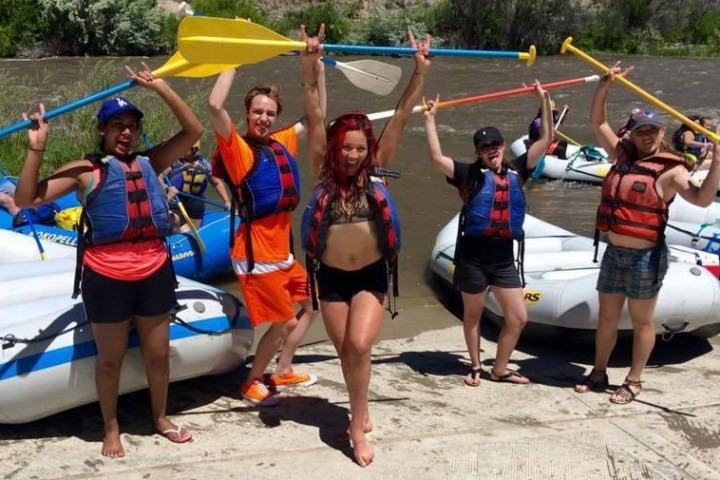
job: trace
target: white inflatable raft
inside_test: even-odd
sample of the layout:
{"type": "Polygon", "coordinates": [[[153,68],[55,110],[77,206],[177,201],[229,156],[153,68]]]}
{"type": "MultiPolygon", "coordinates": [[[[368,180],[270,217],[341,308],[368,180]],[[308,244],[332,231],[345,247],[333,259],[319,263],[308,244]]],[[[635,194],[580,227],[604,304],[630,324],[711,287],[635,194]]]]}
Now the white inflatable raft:
{"type": "MultiPolygon", "coordinates": [[[[527,214],[525,224],[525,302],[528,308],[529,321],[543,325],[576,329],[595,329],[597,324],[598,306],[596,286],[600,263],[593,263],[594,248],[590,238],[579,236],[527,214]]],[[[655,314],[656,330],[658,334],[670,335],[681,332],[693,332],[705,336],[714,335],[720,323],[720,281],[710,270],[718,271],[718,256],[682,247],[672,247],[668,271],[661,289],[655,314]]],[[[430,259],[430,269],[446,282],[451,284],[454,270],[453,260],[457,233],[458,218],[457,214],[438,234],[430,259]]],[[[491,292],[485,307],[496,316],[503,315],[491,292]]],[[[619,325],[621,330],[631,330],[631,322],[626,306],[619,325]]],[[[600,259],[606,245],[602,243],[599,254],[600,259]]]]}
{"type": "Polygon", "coordinates": [[[670,208],[669,221],[665,233],[669,243],[683,245],[720,256],[720,203],[716,201],[706,208],[698,207],[689,203],[677,194],[670,208]]]}
{"type": "MultiPolygon", "coordinates": [[[[96,350],[90,326],[85,320],[81,299],[74,300],[70,296],[75,262],[73,258],[0,265],[0,423],[19,423],[28,422],[97,400],[95,381],[96,350]]],[[[253,331],[244,308],[235,297],[212,287],[179,277],[180,286],[177,295],[181,310],[177,312],[170,329],[170,372],[172,381],[226,372],[242,364],[252,344],[253,331]]],[[[132,333],[123,366],[120,387],[120,394],[147,388],[145,371],[139,350],[137,336],[132,333]]]]}
{"type": "MultiPolygon", "coordinates": [[[[546,178],[570,181],[575,181],[601,184],[604,178],[609,171],[612,164],[607,161],[607,153],[604,149],[590,145],[581,146],[568,144],[566,152],[567,159],[562,159],[552,155],[545,155],[544,164],[541,175],[546,178]],[[596,154],[601,154],[602,158],[598,158],[596,154]],[[590,152],[595,154],[591,156],[590,152]]],[[[510,153],[513,160],[526,152],[526,143],[528,136],[526,135],[514,141],[510,146],[510,153]]],[[[707,175],[707,170],[694,172],[691,177],[702,184],[707,175]]],[[[720,185],[718,190],[720,194],[720,185]]]]}
{"type": "MultiPolygon", "coordinates": [[[[601,184],[611,165],[606,159],[607,155],[603,148],[593,147],[593,150],[589,150],[590,146],[581,147],[576,145],[568,144],[567,149],[567,159],[562,159],[553,155],[545,155],[542,176],[547,178],[570,181],[580,181],[601,184]],[[600,154],[601,158],[589,155],[590,151],[600,154]]],[[[513,142],[510,146],[510,153],[513,160],[526,152],[527,134],[513,142]]]]}

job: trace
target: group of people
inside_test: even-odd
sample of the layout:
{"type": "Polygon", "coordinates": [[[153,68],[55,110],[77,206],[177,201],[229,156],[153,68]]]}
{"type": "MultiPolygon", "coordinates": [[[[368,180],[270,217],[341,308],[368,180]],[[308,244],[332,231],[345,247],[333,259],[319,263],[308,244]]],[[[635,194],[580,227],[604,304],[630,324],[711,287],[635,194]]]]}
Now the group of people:
{"type": "MultiPolygon", "coordinates": [[[[409,32],[415,68],[391,118],[378,136],[366,114],[351,111],[326,124],[326,91],[321,44],[324,28],[314,37],[300,29],[307,48],[300,54],[304,117],[287,127],[277,129],[284,102],[276,85],[265,84],[250,88],[245,97],[245,132],[239,133],[225,106],[237,73],[233,68],[219,74],[207,101],[219,154],[210,168],[224,178],[230,192],[222,196],[242,217],[231,248],[231,257],[252,325],[270,324],[257,345],[256,354],[240,392],[247,402],[263,407],[277,404],[275,390],[294,385],[312,385],[318,378],[292,369],[294,352],[319,309],[329,338],[337,350],[350,401],[351,422],[347,433],[359,466],[371,464],[375,454],[367,436],[373,428],[368,406],[372,347],[383,321],[399,247],[399,224],[392,197],[375,168],[388,166],[395,158],[403,129],[423,92],[425,77],[431,65],[429,36],[419,41],[409,32]],[[299,205],[298,134],[307,133],[307,156],[316,186],[303,216],[302,242],[308,271],[293,256],[290,229],[292,211],[299,205]],[[279,350],[277,365],[267,380],[264,373],[279,350]]],[[[158,177],[182,156],[191,164],[203,127],[185,101],[145,66],[138,72],[126,66],[130,78],[161,96],[182,127],[172,138],[138,154],[134,149],[141,133],[143,112],[121,97],[105,102],[98,113],[101,151],[64,165],[43,180],[37,179],[49,133],[43,105],[29,117],[35,122],[28,132],[29,146],[14,198],[21,207],[42,205],[74,190],[84,205],[84,216],[81,291],[98,349],[97,386],[105,433],[101,453],[109,457],[124,457],[116,408],[120,369],[131,325],[138,330],[150,391],[154,431],[176,443],[189,442],[193,434],[167,419],[169,309],[176,303],[174,274],[163,238],[172,228],[167,197],[158,177]]],[[[599,142],[616,160],[606,179],[597,218],[598,229],[608,233],[609,244],[602,260],[598,286],[600,305],[594,369],[576,385],[576,391],[604,390],[608,386],[607,363],[615,342],[619,317],[627,299],[635,333],[632,365],[623,385],[609,397],[615,403],[630,403],[641,391],[641,376],[654,342],[653,310],[668,262],[663,233],[668,204],[676,194],[700,206],[712,202],[720,176],[720,143],[716,143],[707,180],[700,186],[692,181],[681,157],[663,150],[663,123],[655,111],[634,113],[627,136],[619,137],[605,119],[605,101],[614,78],[628,74],[615,64],[603,78],[593,99],[590,122],[599,142]]],[[[537,135],[514,164],[505,160],[506,141],[498,128],[489,124],[473,133],[475,163],[462,163],[443,154],[435,125],[439,96],[427,101],[424,117],[430,160],[460,193],[462,208],[455,262],[455,282],[464,302],[463,331],[471,362],[464,383],[477,388],[481,379],[479,324],[487,294],[491,288],[505,315],[490,380],[525,385],[531,380],[507,366],[527,319],[522,280],[514,258],[513,241],[522,241],[526,203],[523,186],[552,143],[554,118],[550,96],[536,80],[535,93],[540,103],[537,135]]],[[[190,192],[197,182],[188,174],[190,192]]],[[[181,163],[181,173],[192,169],[181,163]]]]}

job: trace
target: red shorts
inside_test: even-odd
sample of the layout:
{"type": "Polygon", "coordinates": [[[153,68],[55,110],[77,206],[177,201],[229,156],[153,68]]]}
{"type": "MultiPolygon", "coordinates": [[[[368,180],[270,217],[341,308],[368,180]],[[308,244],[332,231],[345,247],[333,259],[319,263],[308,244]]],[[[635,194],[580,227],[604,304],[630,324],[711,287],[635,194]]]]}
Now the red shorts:
{"type": "Polygon", "coordinates": [[[307,284],[308,278],[307,271],[294,259],[292,264],[289,268],[263,273],[252,273],[237,275],[251,322],[255,326],[268,322],[284,322],[296,317],[295,304],[309,299],[307,284]]]}

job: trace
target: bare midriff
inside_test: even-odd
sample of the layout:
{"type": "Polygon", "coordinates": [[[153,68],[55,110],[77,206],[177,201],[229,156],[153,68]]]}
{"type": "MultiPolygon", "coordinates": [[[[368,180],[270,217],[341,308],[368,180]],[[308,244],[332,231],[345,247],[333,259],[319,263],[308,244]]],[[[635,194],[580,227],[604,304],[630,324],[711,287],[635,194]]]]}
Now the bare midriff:
{"type": "Polygon", "coordinates": [[[378,261],[382,255],[378,247],[375,225],[369,221],[356,222],[331,225],[328,229],[325,248],[321,260],[324,264],[331,267],[349,271],[359,270],[378,261]]]}
{"type": "Polygon", "coordinates": [[[627,248],[634,249],[646,249],[654,247],[656,243],[647,240],[620,234],[610,231],[608,234],[608,238],[611,244],[617,247],[627,248]]]}

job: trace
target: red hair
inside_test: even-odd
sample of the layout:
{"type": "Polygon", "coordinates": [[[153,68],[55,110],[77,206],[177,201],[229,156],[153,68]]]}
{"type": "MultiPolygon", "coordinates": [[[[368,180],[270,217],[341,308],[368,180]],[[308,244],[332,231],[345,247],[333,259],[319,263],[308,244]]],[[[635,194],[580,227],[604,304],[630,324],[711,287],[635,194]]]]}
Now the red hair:
{"type": "Polygon", "coordinates": [[[328,125],[326,132],[327,147],[322,169],[322,182],[328,188],[333,190],[338,189],[343,197],[353,198],[359,195],[363,189],[367,174],[376,162],[377,142],[372,129],[372,125],[367,115],[360,112],[351,112],[338,117],[328,125]],[[362,131],[367,139],[367,155],[358,169],[357,174],[349,179],[342,157],[342,153],[347,131],[362,131]]]}

